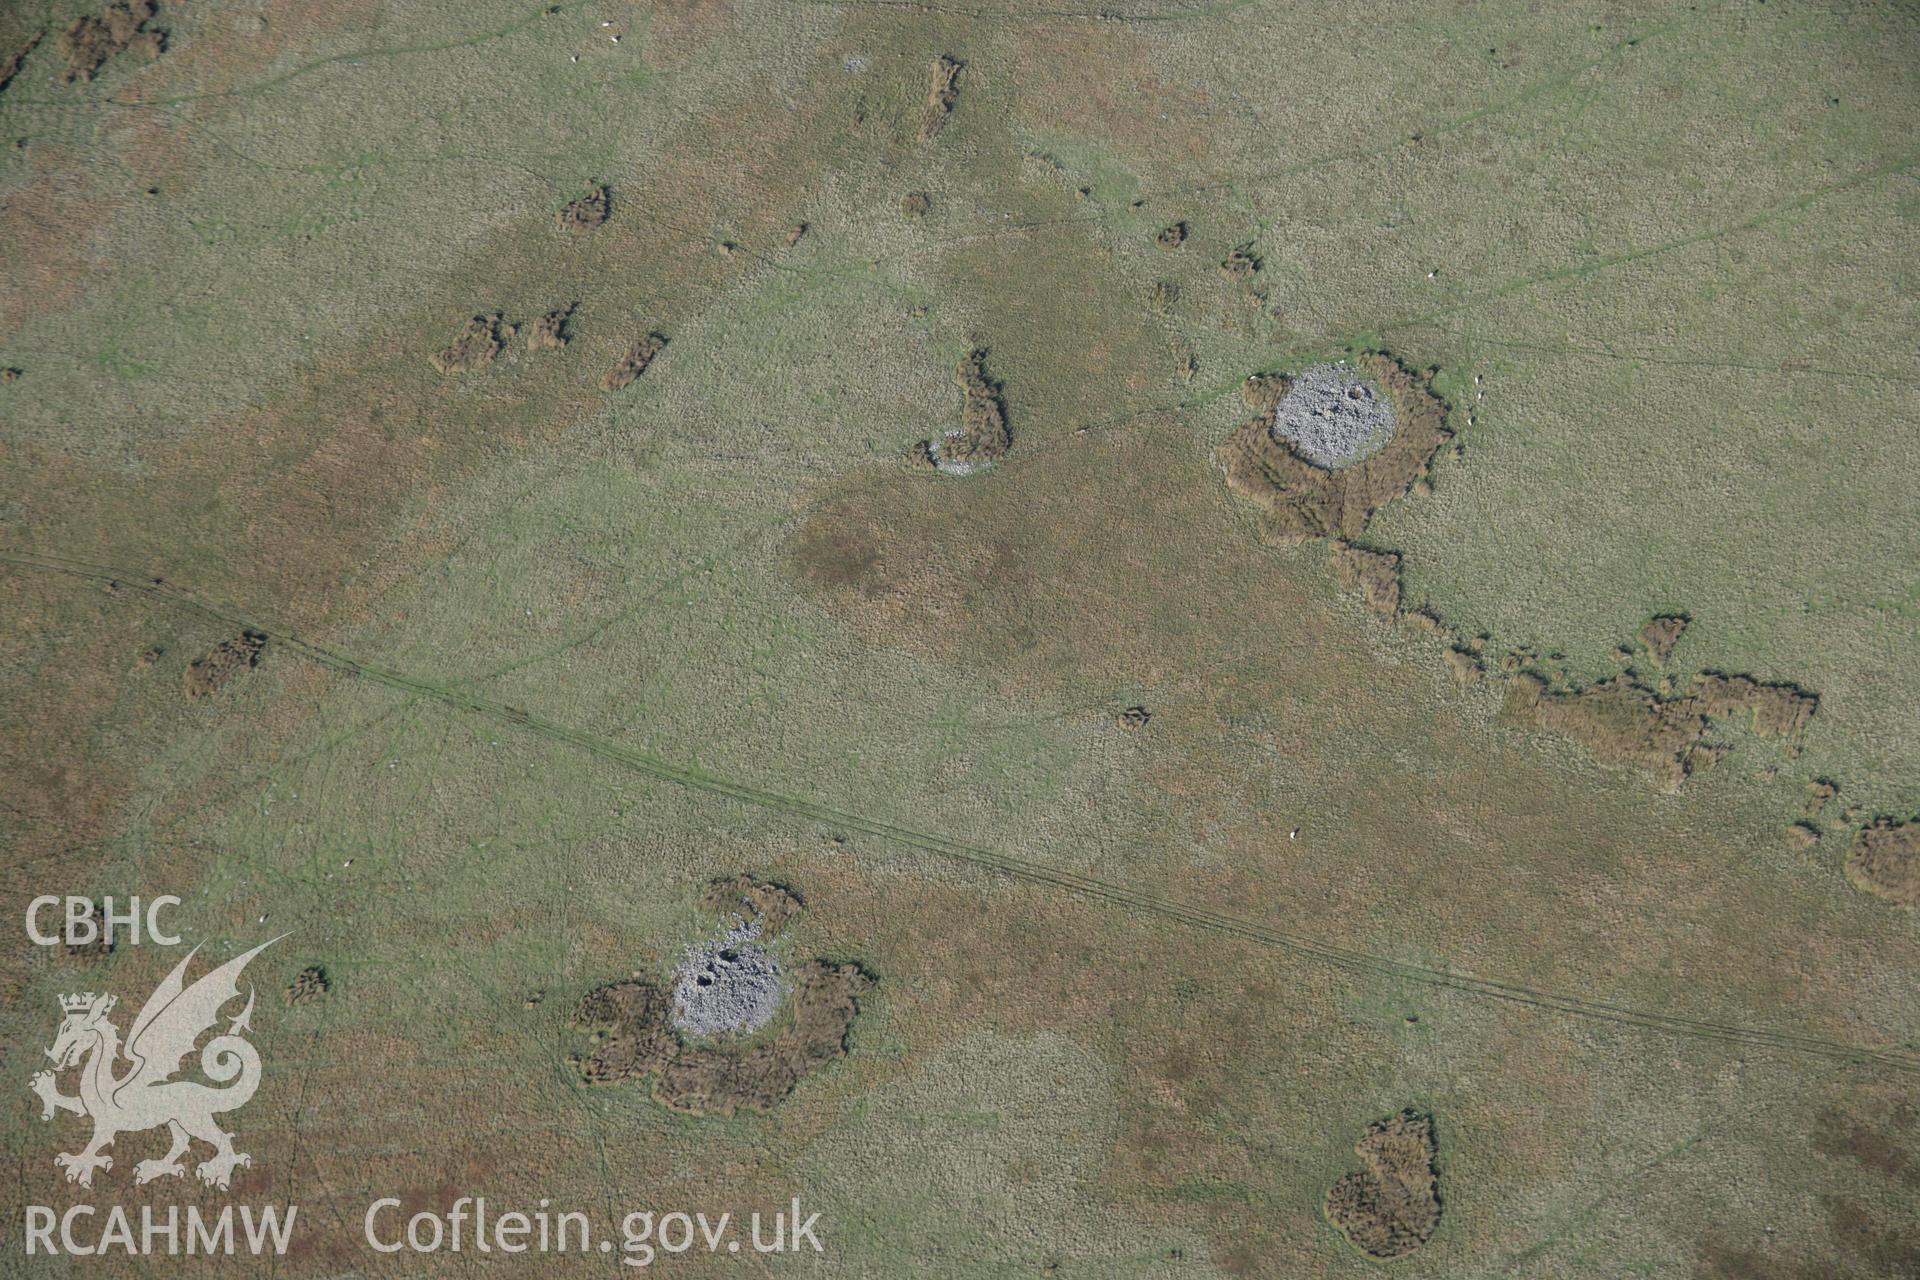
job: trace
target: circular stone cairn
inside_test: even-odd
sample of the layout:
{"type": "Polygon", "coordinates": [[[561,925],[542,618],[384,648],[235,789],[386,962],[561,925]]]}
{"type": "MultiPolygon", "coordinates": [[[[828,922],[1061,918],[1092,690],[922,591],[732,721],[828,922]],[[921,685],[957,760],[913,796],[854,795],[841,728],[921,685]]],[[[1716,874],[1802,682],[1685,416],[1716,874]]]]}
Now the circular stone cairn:
{"type": "Polygon", "coordinates": [[[1336,469],[1369,457],[1389,442],[1394,428],[1392,404],[1375,381],[1347,365],[1329,363],[1311,366],[1292,379],[1288,392],[1276,405],[1271,433],[1311,464],[1324,469],[1336,469]]]}
{"type": "Polygon", "coordinates": [[[749,1034],[767,1025],[779,1010],[787,987],[776,957],[755,941],[759,934],[759,923],[741,920],[721,938],[689,947],[675,974],[673,1023],[679,1030],[698,1037],[717,1038],[749,1034]]]}

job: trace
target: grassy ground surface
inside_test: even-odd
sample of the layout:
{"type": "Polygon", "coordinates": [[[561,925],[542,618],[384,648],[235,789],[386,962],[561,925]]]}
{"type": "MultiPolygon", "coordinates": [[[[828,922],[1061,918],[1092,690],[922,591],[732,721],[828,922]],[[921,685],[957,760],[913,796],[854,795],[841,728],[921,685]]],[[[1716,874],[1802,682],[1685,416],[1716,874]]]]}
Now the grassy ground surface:
{"type": "MultiPolygon", "coordinates": [[[[14,919],[30,893],[180,893],[188,935],[222,954],[292,931],[258,962],[263,1089],[230,1123],[257,1157],[235,1198],[299,1202],[308,1242],[281,1274],[466,1274],[468,1259],[373,1256],[357,1228],[372,1197],[749,1210],[801,1198],[823,1214],[823,1258],[677,1260],[686,1272],[852,1275],[1372,1275],[1320,1213],[1367,1123],[1411,1105],[1435,1116],[1444,1217],[1407,1276],[1890,1276],[1920,1267],[1920,1005],[1915,917],[1843,879],[1848,826],[1920,808],[1920,443],[1915,398],[1914,14],[1781,4],[1613,7],[1589,16],[1513,3],[1302,15],[1267,3],[992,8],[733,2],[386,4],[344,0],[298,7],[160,6],[168,51],[59,81],[67,2],[0,15],[0,58],[47,30],[1,98],[0,232],[0,486],[0,825],[14,919]],[[1651,613],[1691,617],[1672,666],[1794,681],[1822,698],[1803,742],[1750,739],[1675,794],[1500,718],[1498,687],[1456,688],[1436,639],[1383,623],[1334,591],[1323,544],[1270,547],[1210,463],[1248,376],[1367,346],[1440,368],[1464,452],[1376,518],[1368,542],[1401,551],[1408,603],[1594,679],[1651,613]],[[708,926],[695,905],[708,879],[746,870],[806,896],[792,954],[860,961],[877,979],[839,1059],[767,1116],[686,1117],[627,1086],[587,1089],[564,1061],[588,1045],[566,1016],[586,989],[636,972],[659,977],[708,926]],[[1004,390],[1012,453],[965,479],[911,469],[908,449],[958,424],[954,363],[979,346],[1004,390]],[[444,377],[427,360],[479,312],[522,323],[572,303],[571,343],[444,377]],[[247,624],[272,635],[260,666],[188,704],[186,665],[247,624]],[[1806,852],[1782,843],[1814,777],[1835,779],[1850,818],[1806,852]],[[918,137],[931,60],[966,62],[945,129],[918,137]],[[670,342],[632,387],[602,393],[600,375],[649,330],[670,342]],[[553,212],[604,182],[613,217],[577,236],[553,212]],[[314,963],[334,989],[296,1009],[265,998],[314,963]],[[1218,268],[1242,244],[1261,264],[1243,279],[1218,268]]],[[[5,961],[2,1069],[24,1082],[51,1036],[55,995],[88,984],[134,1002],[178,957],[150,947],[74,963],[14,941],[5,961]]],[[[9,1249],[24,1205],[73,1200],[51,1163],[82,1122],[42,1126],[24,1088],[6,1115],[9,1249]]],[[[203,1199],[196,1186],[131,1189],[140,1136],[93,1198],[203,1199]]]]}

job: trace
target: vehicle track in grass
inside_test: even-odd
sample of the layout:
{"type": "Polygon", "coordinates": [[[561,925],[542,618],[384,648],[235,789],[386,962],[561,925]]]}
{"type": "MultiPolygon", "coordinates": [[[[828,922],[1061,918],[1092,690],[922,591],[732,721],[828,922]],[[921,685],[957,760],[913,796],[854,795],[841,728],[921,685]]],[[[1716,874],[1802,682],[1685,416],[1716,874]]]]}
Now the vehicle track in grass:
{"type": "Polygon", "coordinates": [[[1100,879],[724,777],[578,730],[478,693],[463,684],[435,682],[353,658],[156,576],[39,553],[0,549],[0,563],[102,584],[116,593],[135,594],[235,626],[265,633],[273,644],[320,666],[522,730],[656,780],[866,835],[1015,880],[1058,888],[1129,911],[1258,943],[1362,978],[1409,982],[1601,1023],[1754,1049],[1797,1054],[1920,1075],[1920,1053],[1897,1048],[1876,1048],[1806,1035],[1644,1010],[1363,952],[1239,916],[1150,894],[1122,883],[1100,879]]]}

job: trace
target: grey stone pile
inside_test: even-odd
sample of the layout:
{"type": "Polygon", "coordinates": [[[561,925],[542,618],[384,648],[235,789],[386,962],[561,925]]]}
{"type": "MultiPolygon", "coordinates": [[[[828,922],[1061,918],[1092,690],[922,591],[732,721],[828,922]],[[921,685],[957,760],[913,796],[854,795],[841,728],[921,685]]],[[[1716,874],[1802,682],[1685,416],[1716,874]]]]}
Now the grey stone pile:
{"type": "Polygon", "coordinates": [[[1273,435],[1315,466],[1331,470],[1357,462],[1375,453],[1390,440],[1394,427],[1392,404],[1374,380],[1343,364],[1313,365],[1292,378],[1288,392],[1275,406],[1273,435]]]}

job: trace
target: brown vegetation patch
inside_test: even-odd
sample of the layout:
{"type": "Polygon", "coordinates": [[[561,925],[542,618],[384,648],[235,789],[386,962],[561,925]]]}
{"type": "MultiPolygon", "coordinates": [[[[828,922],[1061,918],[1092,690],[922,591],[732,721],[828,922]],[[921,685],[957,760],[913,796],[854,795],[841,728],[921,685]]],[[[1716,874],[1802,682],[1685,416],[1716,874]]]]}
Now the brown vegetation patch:
{"type": "Polygon", "coordinates": [[[1847,1159],[1865,1169],[1911,1186],[1920,1187],[1920,1153],[1915,1140],[1920,1137],[1920,1108],[1901,1100],[1881,1111],[1863,1118],[1831,1107],[1823,1111],[1810,1139],[1813,1150],[1826,1157],[1847,1159]]]}
{"type": "Polygon", "coordinates": [[[1197,374],[1199,367],[1195,353],[1185,340],[1177,337],[1169,342],[1170,349],[1177,359],[1176,373],[1183,383],[1191,383],[1197,374]]]}
{"type": "Polygon", "coordinates": [[[924,192],[915,191],[904,194],[899,203],[899,208],[902,215],[910,219],[917,219],[923,217],[930,211],[931,203],[929,195],[924,192]]]}
{"type": "Polygon", "coordinates": [[[528,327],[527,346],[529,351],[564,349],[569,340],[566,327],[577,304],[571,304],[549,312],[528,327]]]}
{"type": "Polygon", "coordinates": [[[1229,279],[1243,281],[1249,279],[1263,268],[1263,260],[1255,250],[1250,241],[1234,247],[1220,263],[1220,272],[1229,279]]]}
{"type": "Polygon", "coordinates": [[[1664,666],[1671,655],[1673,648],[1687,628],[1688,618],[1676,615],[1660,615],[1652,618],[1639,630],[1638,638],[1656,665],[1664,666]]]}
{"type": "Polygon", "coordinates": [[[1484,676],[1485,672],[1484,664],[1478,655],[1468,650],[1452,646],[1445,655],[1449,670],[1456,682],[1462,685],[1478,683],[1484,676]]]}
{"type": "Polygon", "coordinates": [[[636,342],[622,358],[603,375],[600,384],[602,391],[614,391],[627,387],[644,374],[669,340],[659,332],[651,332],[636,342]]]}
{"type": "Polygon", "coordinates": [[[556,213],[556,221],[562,227],[577,234],[588,232],[602,225],[608,220],[611,210],[611,195],[609,187],[603,185],[566,205],[556,213]]]}
{"type": "Polygon", "coordinates": [[[940,469],[963,474],[992,463],[1010,450],[1013,440],[1006,417],[1000,384],[989,378],[983,366],[988,350],[979,347],[956,365],[954,377],[964,392],[960,428],[946,433],[940,440],[922,442],[917,451],[926,462],[940,469]]]}
{"type": "Polygon", "coordinates": [[[735,17],[735,0],[669,0],[648,6],[644,52],[648,65],[663,70],[673,70],[687,65],[729,28],[735,17]]]}
{"type": "Polygon", "coordinates": [[[1269,420],[1290,389],[1290,380],[1282,374],[1255,374],[1248,377],[1241,385],[1240,395],[1249,409],[1269,420]]]}
{"type": "Polygon", "coordinates": [[[0,342],[9,338],[31,319],[49,316],[74,304],[93,282],[108,275],[115,246],[111,225],[124,200],[106,186],[102,173],[87,167],[81,157],[52,143],[35,145],[30,160],[41,175],[13,189],[0,202],[0,246],[7,247],[6,270],[0,270],[0,342]]]}
{"type": "Polygon", "coordinates": [[[86,15],[75,19],[61,36],[60,46],[68,64],[64,80],[88,81],[107,60],[131,48],[137,49],[152,59],[165,50],[166,32],[145,26],[155,16],[155,7],[151,0],[128,0],[124,3],[109,5],[99,16],[86,15]]]}
{"type": "MultiPolygon", "coordinates": [[[[993,685],[1053,684],[1061,671],[1098,669],[1118,688],[1153,689],[1184,685],[1221,656],[1196,657],[1187,634],[1173,657],[1158,629],[1139,627],[1137,619],[1178,617],[1192,603],[1174,585],[1201,572],[1206,583],[1235,582],[1234,602],[1210,601],[1199,616],[1248,607],[1242,596],[1273,606],[1272,590],[1298,590],[1299,579],[1284,574],[1277,584],[1252,571],[1258,559],[1197,531],[1225,529],[1216,495],[1164,483],[1182,462],[1171,431],[1115,432],[1102,450],[1042,450],[1025,466],[1001,469],[999,484],[905,484],[881,470],[855,475],[818,498],[784,547],[792,571],[861,637],[886,646],[908,645],[955,660],[993,685]],[[1147,564],[1157,576],[1150,587],[1141,577],[1147,564]],[[1161,548],[1181,546],[1178,562],[1161,548]],[[1063,521],[1063,509],[1084,517],[1063,521]],[[1140,531],[1155,531],[1150,547],[1140,531]]],[[[1297,595],[1288,595],[1290,609],[1318,608],[1297,595]]]]}
{"type": "Polygon", "coordinates": [[[331,983],[324,969],[319,966],[308,966],[297,974],[287,988],[283,998],[290,1007],[312,1002],[330,992],[331,983]]]}
{"type": "Polygon", "coordinates": [[[804,901],[796,892],[781,885],[757,880],[745,874],[711,881],[702,898],[702,906],[721,917],[739,916],[759,925],[759,937],[770,938],[780,933],[804,909],[804,901]]]}
{"type": "Polygon", "coordinates": [[[1819,1202],[1826,1215],[1827,1243],[1824,1251],[1811,1242],[1797,1250],[1770,1234],[1762,1247],[1749,1248],[1714,1237],[1703,1242],[1693,1274],[1697,1280],[1837,1280],[1841,1277],[1909,1278],[1920,1274],[1920,1240],[1901,1226],[1883,1220],[1880,1211],[1842,1195],[1822,1195],[1819,1202]]]}
{"type": "Polygon", "coordinates": [[[990,379],[983,368],[987,350],[977,348],[955,366],[955,380],[963,390],[963,433],[967,448],[977,455],[997,456],[1011,447],[1011,434],[1007,427],[1000,384],[990,379]]]}
{"type": "MultiPolygon", "coordinates": [[[[1270,412],[1244,423],[1215,451],[1231,490],[1262,507],[1264,529],[1277,541],[1290,542],[1312,537],[1358,537],[1376,509],[1405,493],[1426,476],[1436,451],[1453,437],[1445,424],[1446,408],[1431,390],[1432,371],[1415,374],[1386,353],[1365,353],[1354,362],[1361,371],[1375,379],[1391,400],[1396,426],[1393,437],[1376,454],[1336,471],[1314,466],[1273,433],[1270,412]]],[[[1285,395],[1286,380],[1269,375],[1243,385],[1243,397],[1252,402],[1285,395]]]]}
{"type": "Polygon", "coordinates": [[[1882,817],[1857,833],[1846,861],[1846,875],[1858,887],[1908,907],[1920,907],[1920,820],[1901,822],[1882,817]]]}
{"type": "MultiPolygon", "coordinates": [[[[880,567],[880,545],[871,532],[861,528],[811,521],[802,526],[795,536],[791,550],[794,562],[804,578],[818,588],[836,591],[863,587],[880,567]]],[[[922,441],[920,449],[928,449],[927,443],[922,441]]]]}
{"type": "Polygon", "coordinates": [[[769,1037],[740,1051],[686,1043],[672,1026],[673,995],[663,988],[639,979],[609,984],[586,994],[573,1016],[574,1025],[595,1032],[598,1045],[588,1056],[568,1059],[588,1084],[602,1084],[653,1076],[653,1098],[673,1110],[728,1116],[741,1107],[765,1112],[786,1098],[801,1080],[845,1053],[847,1034],[858,1011],[858,998],[873,982],[857,965],[812,961],[795,969],[791,1010],[769,1037]]]}
{"type": "Polygon", "coordinates": [[[1839,793],[1838,784],[1826,778],[1815,778],[1808,783],[1808,796],[1803,813],[1804,817],[1810,819],[1817,817],[1839,793]]]}
{"type": "Polygon", "coordinates": [[[1573,737],[1602,762],[1629,765],[1654,775],[1666,790],[1675,790],[1690,774],[1712,767],[1726,752],[1702,741],[1711,721],[1750,713],[1752,731],[1763,736],[1786,736],[1801,733],[1817,707],[1817,696],[1787,685],[1761,683],[1746,676],[1705,675],[1697,678],[1692,692],[1668,698],[1625,675],[1577,690],[1551,691],[1545,679],[1532,673],[1518,673],[1506,693],[1505,712],[1514,719],[1573,737]]]}
{"type": "MultiPolygon", "coordinates": [[[[420,376],[430,343],[393,344],[381,335],[323,341],[244,407],[211,415],[189,432],[142,437],[136,466],[58,438],[9,440],[5,491],[9,544],[106,562],[198,564],[196,587],[302,629],[347,626],[384,613],[388,599],[455,545],[440,501],[480,466],[572,431],[595,406],[594,377],[559,386],[550,379],[492,380],[484,407],[420,376]]],[[[138,789],[152,759],[146,699],[178,699],[186,648],[166,681],[145,687],[127,678],[128,659],[146,642],[127,630],[139,611],[54,576],[0,568],[0,610],[23,625],[0,629],[0,666],[48,656],[31,679],[0,680],[0,774],[16,784],[0,809],[0,834],[21,884],[88,882],[134,814],[158,828],[170,820],[211,822],[234,793],[232,769],[187,770],[156,791],[138,789]]],[[[261,65],[305,66],[337,43],[379,44],[376,22],[391,8],[372,0],[320,0],[273,9],[263,30],[215,14],[140,76],[148,100],[164,85],[195,107],[115,110],[112,135],[133,140],[114,152],[126,165],[100,164],[101,150],[37,128],[0,210],[0,241],[13,250],[0,280],[0,337],[71,305],[96,284],[113,285],[122,247],[117,216],[164,154],[191,166],[220,91],[256,83],[261,65]]],[[[831,96],[824,76],[771,96],[760,83],[733,86],[716,107],[663,134],[648,171],[675,226],[728,225],[753,243],[774,238],[800,215],[829,136],[814,128],[831,96]],[[723,153],[738,163],[718,172],[712,158],[723,153]]],[[[644,279],[647,305],[668,313],[745,265],[698,260],[641,220],[623,218],[569,244],[586,272],[644,279]]],[[[301,690],[225,727],[240,759],[281,759],[336,677],[287,667],[275,678],[301,690]]],[[[527,226],[502,225],[469,244],[469,265],[519,296],[544,286],[522,252],[527,226]]],[[[196,841],[173,848],[171,880],[189,884],[214,851],[196,841]]],[[[44,44],[27,63],[28,80],[60,72],[57,50],[44,44]]],[[[388,317],[403,328],[433,333],[450,317],[429,312],[388,317]]]]}
{"type": "Polygon", "coordinates": [[[1653,774],[1665,790],[1675,790],[1691,772],[1715,762],[1718,755],[1700,745],[1709,721],[1692,699],[1664,700],[1624,676],[1576,691],[1551,692],[1542,678],[1524,673],[1516,676],[1508,688],[1504,711],[1513,719],[1571,737],[1602,762],[1631,766],[1653,774]]]}
{"type": "Polygon", "coordinates": [[[1340,589],[1350,594],[1359,594],[1371,610],[1391,617],[1398,612],[1401,596],[1400,568],[1401,558],[1397,553],[1372,551],[1344,542],[1335,542],[1332,549],[1331,566],[1340,589]]]}
{"type": "MultiPolygon", "coordinates": [[[[0,908],[23,914],[29,898],[47,884],[112,886],[116,874],[105,869],[118,849],[111,839],[124,829],[138,761],[129,751],[102,749],[118,735],[133,743],[146,740],[128,733],[128,686],[122,675],[129,622],[113,593],[76,592],[68,582],[0,567],[0,610],[12,625],[0,628],[0,669],[14,674],[0,681],[0,777],[9,781],[0,803],[0,848],[6,849],[8,873],[0,890],[0,908]]],[[[20,999],[41,952],[18,930],[11,945],[0,947],[0,1003],[20,999]]],[[[103,952],[92,947],[65,949],[65,957],[84,964],[103,952]]],[[[36,471],[9,477],[23,486],[45,475],[36,471]]],[[[65,495],[73,488],[56,480],[53,491],[65,495]]]]}
{"type": "Polygon", "coordinates": [[[1710,674],[1699,677],[1695,697],[1708,715],[1719,717],[1750,713],[1752,730],[1760,736],[1773,737],[1793,736],[1802,732],[1817,710],[1818,696],[1788,683],[1763,683],[1744,675],[1710,674]]]}
{"type": "MultiPolygon", "coordinates": [[[[297,5],[254,6],[256,13],[227,11],[199,24],[177,50],[169,43],[167,58],[156,64],[145,97],[191,94],[222,95],[255,83],[264,69],[283,59],[304,57],[329,47],[328,40],[346,34],[370,37],[388,7],[382,0],[309,0],[297,5]]],[[[185,146],[206,123],[201,115],[170,110],[154,120],[144,148],[150,158],[158,153],[186,159],[185,146]]]]}
{"type": "Polygon", "coordinates": [[[1145,706],[1135,705],[1123,710],[1116,718],[1117,724],[1124,729],[1137,730],[1145,727],[1151,721],[1151,713],[1145,706]]]}
{"type": "Polygon", "coordinates": [[[1821,839],[1820,831],[1805,821],[1789,825],[1784,830],[1783,837],[1788,847],[1795,852],[1810,852],[1818,845],[1821,839]]]}
{"type": "Polygon", "coordinates": [[[1189,225],[1183,221],[1177,221],[1163,228],[1156,236],[1156,243],[1164,250],[1172,250],[1180,247],[1189,236],[1189,225]]]}
{"type": "Polygon", "coordinates": [[[42,41],[45,32],[36,32],[23,46],[0,63],[0,92],[3,92],[20,71],[26,59],[42,41]]]}
{"type": "Polygon", "coordinates": [[[472,316],[460,335],[448,346],[432,354],[429,359],[436,370],[444,375],[477,371],[491,364],[515,330],[514,326],[503,324],[501,313],[472,316]]]}
{"type": "Polygon", "coordinates": [[[201,658],[191,663],[185,672],[184,687],[187,701],[196,702],[205,698],[240,672],[257,666],[268,638],[264,633],[246,629],[240,635],[221,642],[201,658]]]}
{"type": "Polygon", "coordinates": [[[1107,145],[1132,172],[1153,175],[1148,186],[1177,185],[1174,174],[1212,171],[1221,162],[1221,131],[1194,125],[1217,116],[1224,108],[1194,76],[1169,72],[1160,40],[1148,33],[1154,24],[1115,20],[1111,12],[1097,22],[1031,23],[1003,39],[1005,78],[995,89],[1006,93],[1014,122],[1039,131],[1088,137],[1107,145]]]}
{"type": "Polygon", "coordinates": [[[1325,1206],[1326,1217],[1356,1248],[1376,1259],[1403,1257],[1428,1241],[1437,1229],[1442,1209],[1437,1189],[1436,1148],[1431,1117],[1410,1109],[1371,1124],[1355,1148],[1367,1171],[1345,1174],[1329,1191],[1325,1206]]]}
{"type": "Polygon", "coordinates": [[[958,96],[957,79],[965,64],[949,55],[942,55],[930,64],[928,75],[928,90],[923,105],[918,131],[918,140],[923,143],[932,141],[944,130],[958,96]]]}
{"type": "MultiPolygon", "coordinates": [[[[1910,1278],[1920,1275],[1920,1236],[1913,1233],[1911,1211],[1895,1207],[1891,1222],[1885,1209],[1839,1195],[1823,1195],[1820,1202],[1826,1211],[1829,1235],[1837,1257],[1858,1261],[1862,1269],[1855,1273],[1877,1278],[1910,1278]]],[[[1834,1273],[1829,1270],[1819,1272],[1819,1280],[1825,1280],[1834,1273]]]]}

